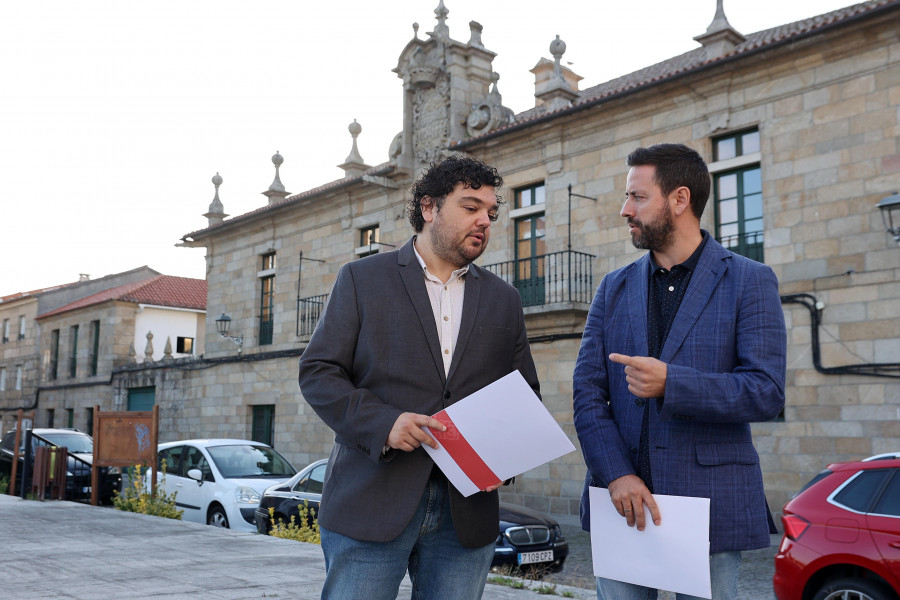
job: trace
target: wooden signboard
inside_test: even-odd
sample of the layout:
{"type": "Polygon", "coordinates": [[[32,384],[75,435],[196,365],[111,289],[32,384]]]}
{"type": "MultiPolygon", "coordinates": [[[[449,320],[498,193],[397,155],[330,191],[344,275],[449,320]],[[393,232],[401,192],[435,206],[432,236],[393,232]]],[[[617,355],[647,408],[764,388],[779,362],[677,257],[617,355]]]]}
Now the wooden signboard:
{"type": "MultiPolygon", "coordinates": [[[[158,435],[158,405],[154,405],[153,411],[135,411],[101,412],[99,405],[94,408],[94,424],[93,429],[94,437],[91,504],[97,506],[99,491],[99,467],[104,466],[130,467],[138,464],[156,469],[157,461],[158,435]]],[[[155,496],[155,476],[151,480],[151,493],[155,496]]]]}

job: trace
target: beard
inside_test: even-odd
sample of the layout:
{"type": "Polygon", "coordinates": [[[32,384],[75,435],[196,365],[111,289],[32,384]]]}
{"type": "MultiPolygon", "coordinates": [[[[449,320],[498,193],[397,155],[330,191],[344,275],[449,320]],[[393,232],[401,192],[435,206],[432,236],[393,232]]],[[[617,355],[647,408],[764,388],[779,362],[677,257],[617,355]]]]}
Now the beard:
{"type": "Polygon", "coordinates": [[[638,228],[638,232],[632,234],[632,243],[635,248],[653,251],[664,251],[671,245],[675,229],[667,201],[665,205],[651,222],[643,223],[639,221],[629,219],[628,224],[638,228]]]}
{"type": "Polygon", "coordinates": [[[485,238],[480,246],[474,248],[466,245],[466,239],[469,232],[462,234],[446,225],[443,220],[439,220],[434,223],[431,233],[432,251],[443,260],[459,268],[471,263],[482,255],[486,248],[488,240],[488,231],[483,232],[485,238]],[[458,239],[460,235],[463,239],[458,239]]]}

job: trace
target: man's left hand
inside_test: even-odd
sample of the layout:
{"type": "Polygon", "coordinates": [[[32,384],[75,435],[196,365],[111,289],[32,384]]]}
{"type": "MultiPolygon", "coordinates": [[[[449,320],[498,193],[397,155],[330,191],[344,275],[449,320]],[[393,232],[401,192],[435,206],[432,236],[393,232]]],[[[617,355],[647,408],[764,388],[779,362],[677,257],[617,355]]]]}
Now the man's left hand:
{"type": "Polygon", "coordinates": [[[639,398],[658,398],[664,396],[667,373],[667,364],[657,359],[650,357],[635,357],[613,353],[608,356],[611,361],[625,365],[625,373],[629,391],[639,398]]]}

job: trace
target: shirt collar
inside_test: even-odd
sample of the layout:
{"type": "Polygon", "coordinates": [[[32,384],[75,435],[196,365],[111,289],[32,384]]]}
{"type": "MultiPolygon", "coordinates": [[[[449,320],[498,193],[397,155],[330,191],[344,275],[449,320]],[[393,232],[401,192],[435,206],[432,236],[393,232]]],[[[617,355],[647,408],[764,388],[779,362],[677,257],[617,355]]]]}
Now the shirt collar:
{"type": "MultiPolygon", "coordinates": [[[[415,243],[413,243],[413,248],[415,256],[423,270],[425,276],[441,283],[437,277],[430,273],[424,260],[418,252],[415,243]]],[[[461,268],[453,271],[448,281],[458,278],[462,278],[467,272],[469,268],[469,264],[468,264],[461,268]]]]}
{"type": "MultiPolygon", "coordinates": [[[[700,259],[700,257],[710,236],[706,230],[701,229],[702,237],[701,242],[690,257],[686,260],[678,265],[673,266],[673,270],[677,267],[682,267],[690,272],[694,271],[700,259]]],[[[650,272],[651,274],[655,272],[660,268],[656,263],[653,257],[653,253],[649,252],[650,268],[650,272]]]]}

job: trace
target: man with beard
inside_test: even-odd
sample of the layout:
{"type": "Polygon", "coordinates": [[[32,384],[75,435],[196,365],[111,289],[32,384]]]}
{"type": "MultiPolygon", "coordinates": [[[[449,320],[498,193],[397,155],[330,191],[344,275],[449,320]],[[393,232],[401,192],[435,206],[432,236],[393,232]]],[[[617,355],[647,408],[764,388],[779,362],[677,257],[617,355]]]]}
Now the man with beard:
{"type": "MultiPolygon", "coordinates": [[[[759,460],[751,439],[750,422],[771,420],[782,410],[785,398],[786,334],[776,278],[770,268],[726,250],[699,225],[709,195],[710,178],[706,164],[697,152],[681,144],[661,144],[635,150],[627,159],[626,195],[621,214],[626,220],[634,247],[651,251],[629,265],[604,276],[590,308],[574,373],[574,421],[588,470],[582,502],[582,526],[590,529],[588,486],[607,487],[612,504],[628,525],[643,530],[650,518],[657,527],[666,525],[652,494],[710,498],[710,568],[713,600],[735,599],[741,551],[768,546],[774,526],[765,498],[759,460]]],[[[597,577],[598,598],[608,600],[655,599],[658,590],[597,577]]],[[[645,557],[635,556],[636,565],[645,557]]]]}
{"type": "Polygon", "coordinates": [[[342,266],[324,312],[300,362],[299,383],[304,398],[335,434],[318,517],[327,570],[322,599],[394,600],[406,571],[410,574],[414,599],[468,600],[481,598],[499,527],[498,485],[464,498],[434,464],[421,445],[439,446],[423,427],[445,431],[444,425],[429,416],[517,369],[537,394],[539,385],[526,334],[523,311],[517,290],[504,281],[471,263],[484,252],[501,203],[496,191],[503,181],[495,169],[471,157],[453,156],[431,165],[413,187],[406,213],[417,235],[397,251],[374,255],[342,266]]]}

